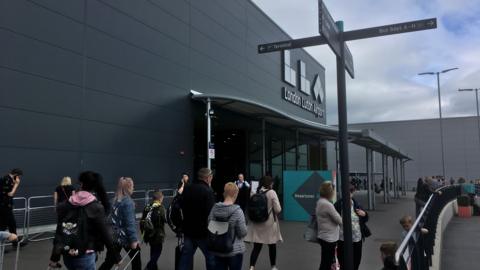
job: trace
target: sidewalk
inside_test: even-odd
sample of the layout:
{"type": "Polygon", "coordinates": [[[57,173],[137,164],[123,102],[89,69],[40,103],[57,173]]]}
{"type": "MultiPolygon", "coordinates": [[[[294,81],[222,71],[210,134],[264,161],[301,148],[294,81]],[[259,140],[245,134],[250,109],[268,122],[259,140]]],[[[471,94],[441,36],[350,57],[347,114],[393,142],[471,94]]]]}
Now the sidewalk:
{"type": "Polygon", "coordinates": [[[447,227],[444,233],[444,237],[442,247],[442,255],[441,268],[446,270],[455,269],[478,269],[480,262],[479,254],[480,248],[480,217],[462,218],[454,217],[447,227]]]}
{"type": "MultiPolygon", "coordinates": [[[[382,204],[382,196],[377,196],[377,210],[370,212],[370,221],[368,224],[373,234],[364,244],[364,251],[361,270],[375,270],[381,268],[379,249],[381,242],[389,240],[399,241],[401,233],[401,228],[398,222],[399,218],[405,214],[413,214],[414,210],[413,196],[411,193],[409,196],[396,200],[389,204],[382,204]]],[[[281,222],[281,228],[284,239],[284,243],[279,245],[277,251],[277,266],[281,269],[290,269],[300,270],[317,269],[320,261],[320,246],[303,241],[303,234],[306,224],[297,222],[281,222]]],[[[31,243],[21,251],[18,269],[22,270],[45,269],[47,268],[51,246],[51,241],[43,241],[41,242],[31,243]]],[[[168,234],[167,240],[164,247],[164,251],[159,261],[159,268],[163,270],[174,270],[174,248],[176,244],[176,240],[167,228],[168,234]]],[[[258,261],[256,269],[269,269],[268,248],[264,247],[258,261]]],[[[195,262],[195,269],[201,270],[205,269],[203,258],[198,250],[195,262]]],[[[6,257],[4,269],[13,269],[14,253],[10,252],[6,257]]],[[[251,252],[251,245],[247,245],[248,250],[244,258],[244,269],[248,269],[250,250],[251,252]]],[[[142,260],[145,266],[149,252],[149,247],[143,247],[142,260]]],[[[358,196],[359,201],[364,205],[366,204],[364,196],[361,192],[358,196]]]]}

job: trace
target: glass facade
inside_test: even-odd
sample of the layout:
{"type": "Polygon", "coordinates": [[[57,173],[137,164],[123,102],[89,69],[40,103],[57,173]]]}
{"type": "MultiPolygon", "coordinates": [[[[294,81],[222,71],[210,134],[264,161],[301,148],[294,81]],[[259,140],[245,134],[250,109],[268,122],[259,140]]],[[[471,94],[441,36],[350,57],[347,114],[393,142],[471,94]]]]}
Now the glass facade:
{"type": "MultiPolygon", "coordinates": [[[[283,171],[288,170],[321,170],[326,169],[326,149],[320,146],[325,144],[317,137],[309,136],[292,130],[288,130],[272,125],[267,125],[265,134],[266,136],[266,163],[265,171],[275,179],[275,185],[274,187],[282,202],[283,194],[283,171]]],[[[248,174],[251,179],[259,180],[262,175],[262,131],[249,132],[248,146],[249,154],[248,159],[249,169],[248,174]]]]}
{"type": "MultiPolygon", "coordinates": [[[[323,142],[319,136],[305,134],[292,128],[277,126],[267,122],[265,126],[265,140],[263,140],[262,125],[261,119],[248,117],[224,110],[216,108],[217,115],[212,121],[212,141],[215,147],[216,157],[211,163],[214,171],[217,193],[222,194],[223,185],[228,181],[233,181],[238,173],[244,173],[247,180],[258,180],[263,176],[264,172],[275,179],[275,188],[280,197],[282,196],[283,184],[283,171],[288,170],[322,170],[327,168],[326,159],[326,149],[323,142]],[[265,162],[263,158],[265,153],[265,162]]],[[[206,159],[206,136],[204,120],[200,115],[196,121],[195,134],[195,171],[204,166],[206,159]]]]}

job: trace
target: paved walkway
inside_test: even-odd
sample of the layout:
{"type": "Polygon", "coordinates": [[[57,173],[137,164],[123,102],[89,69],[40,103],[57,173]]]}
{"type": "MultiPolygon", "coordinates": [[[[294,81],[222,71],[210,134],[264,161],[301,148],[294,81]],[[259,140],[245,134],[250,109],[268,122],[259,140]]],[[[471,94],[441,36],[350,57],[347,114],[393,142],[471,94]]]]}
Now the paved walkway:
{"type": "Polygon", "coordinates": [[[442,254],[441,269],[447,270],[454,269],[478,269],[480,262],[480,217],[462,218],[454,217],[444,232],[444,237],[442,245],[442,254]]]}
{"type": "MultiPolygon", "coordinates": [[[[381,242],[389,240],[399,241],[401,230],[398,221],[403,214],[413,214],[414,210],[413,195],[408,196],[395,201],[389,204],[385,204],[381,203],[381,196],[377,196],[377,210],[370,212],[370,221],[368,225],[371,229],[373,234],[364,244],[364,253],[361,270],[375,270],[381,268],[379,249],[381,242]]],[[[308,243],[303,240],[303,234],[306,224],[297,222],[282,222],[281,227],[282,233],[285,241],[278,246],[277,257],[277,266],[281,269],[289,270],[294,269],[300,270],[317,269],[320,261],[320,248],[317,244],[308,243]]],[[[32,243],[22,249],[18,270],[28,270],[45,269],[48,262],[51,245],[51,241],[44,241],[40,242],[32,243]]],[[[169,234],[166,241],[164,251],[159,261],[159,269],[164,270],[173,270],[174,254],[174,248],[176,244],[176,240],[172,234],[169,234]]],[[[270,269],[269,265],[267,247],[262,252],[257,265],[257,269],[270,269]]],[[[6,264],[4,268],[9,270],[13,269],[14,253],[10,252],[6,257],[6,264]]],[[[203,257],[197,252],[195,269],[201,270],[205,269],[203,257]]],[[[244,269],[248,269],[249,254],[251,250],[250,244],[244,260],[244,269]]],[[[144,246],[142,256],[142,261],[146,262],[149,249],[144,246]]],[[[366,206],[364,195],[359,194],[358,199],[366,206]]],[[[457,268],[460,269],[470,269],[468,268],[457,268]]]]}

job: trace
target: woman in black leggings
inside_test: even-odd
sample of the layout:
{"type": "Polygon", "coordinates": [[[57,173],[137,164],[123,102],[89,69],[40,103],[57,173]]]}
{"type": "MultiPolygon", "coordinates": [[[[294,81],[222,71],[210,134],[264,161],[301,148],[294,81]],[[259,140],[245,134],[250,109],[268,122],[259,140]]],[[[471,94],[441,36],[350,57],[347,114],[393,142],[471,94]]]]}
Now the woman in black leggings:
{"type": "MultiPolygon", "coordinates": [[[[256,264],[258,257],[263,246],[263,244],[259,243],[254,243],[254,246],[251,255],[250,260],[250,264],[251,268],[249,269],[252,269],[256,264]]],[[[268,246],[269,250],[269,254],[270,262],[272,266],[272,268],[275,267],[276,263],[276,244],[269,244],[268,246]]]]}
{"type": "Polygon", "coordinates": [[[269,253],[272,270],[277,270],[276,263],[276,243],[283,241],[277,216],[281,211],[280,203],[276,192],[272,189],[273,183],[273,179],[267,176],[260,179],[261,187],[258,191],[259,194],[263,194],[266,198],[269,211],[268,219],[264,222],[255,222],[250,220],[248,228],[248,232],[245,241],[254,244],[250,259],[250,270],[254,269],[260,252],[264,244],[268,245],[269,249],[269,253]]]}

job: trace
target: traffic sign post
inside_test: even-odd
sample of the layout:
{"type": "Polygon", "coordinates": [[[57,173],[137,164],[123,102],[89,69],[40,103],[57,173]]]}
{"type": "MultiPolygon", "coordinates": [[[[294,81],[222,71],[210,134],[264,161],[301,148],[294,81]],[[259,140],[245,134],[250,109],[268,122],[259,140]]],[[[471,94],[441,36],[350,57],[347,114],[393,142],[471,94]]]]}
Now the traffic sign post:
{"type": "Polygon", "coordinates": [[[436,18],[406,22],[344,32],[343,29],[343,21],[335,22],[322,0],[318,0],[319,16],[319,31],[321,35],[312,37],[290,40],[258,45],[258,52],[259,54],[321,45],[328,44],[336,56],[337,76],[337,83],[339,132],[338,136],[341,174],[342,204],[342,213],[344,237],[344,255],[343,270],[353,270],[353,249],[352,232],[351,215],[347,214],[351,211],[349,172],[348,141],[348,129],[346,91],[346,84],[345,69],[353,79],[354,77],[354,70],[353,57],[346,43],[348,41],[418,31],[433,29],[437,28],[437,22],[436,18]]]}
{"type": "MultiPolygon", "coordinates": [[[[337,87],[338,121],[339,132],[338,133],[340,165],[340,171],[342,202],[342,218],[344,242],[344,259],[342,263],[342,269],[349,270],[353,270],[353,247],[352,230],[351,207],[351,199],[350,194],[348,144],[348,129],[347,112],[346,81],[345,70],[346,66],[345,61],[345,44],[343,40],[340,44],[340,53],[336,55],[337,77],[337,87]]],[[[343,22],[338,22],[339,30],[339,39],[343,39],[343,22]]]]}

